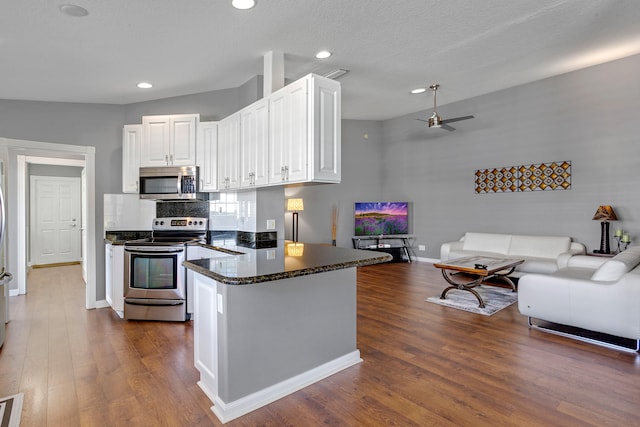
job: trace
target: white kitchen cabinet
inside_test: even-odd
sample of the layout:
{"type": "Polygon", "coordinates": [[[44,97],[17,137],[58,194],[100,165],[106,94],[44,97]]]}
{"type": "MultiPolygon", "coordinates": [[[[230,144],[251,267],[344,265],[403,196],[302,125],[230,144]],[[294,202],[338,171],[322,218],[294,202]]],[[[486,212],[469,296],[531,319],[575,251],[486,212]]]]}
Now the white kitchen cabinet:
{"type": "Polygon", "coordinates": [[[120,317],[123,317],[124,307],[124,246],[107,243],[105,246],[105,280],[106,300],[113,310],[117,312],[120,317]]]}
{"type": "Polygon", "coordinates": [[[218,397],[218,310],[223,310],[223,307],[218,305],[217,282],[200,274],[195,274],[194,285],[195,308],[193,319],[194,347],[194,364],[200,375],[200,382],[198,383],[208,396],[218,397]]]}
{"type": "Polygon", "coordinates": [[[198,131],[196,165],[199,166],[200,191],[205,192],[213,192],[218,190],[218,174],[217,170],[218,162],[218,122],[200,122],[198,126],[198,131]]]}
{"type": "Polygon", "coordinates": [[[269,113],[267,100],[263,99],[240,111],[241,130],[240,133],[240,188],[246,188],[267,185],[269,181],[268,179],[269,159],[269,113]]]}
{"type": "MultiPolygon", "coordinates": [[[[187,260],[210,259],[220,257],[226,257],[230,256],[229,254],[209,248],[204,247],[197,245],[187,245],[187,260]]],[[[187,268],[187,313],[194,314],[194,280],[195,274],[193,270],[187,268]]]]}
{"type": "Polygon", "coordinates": [[[140,159],[141,166],[145,167],[154,166],[187,166],[196,164],[196,135],[199,119],[199,114],[183,114],[177,115],[143,116],[143,135],[141,144],[140,159]]]}
{"type": "Polygon", "coordinates": [[[238,189],[240,185],[239,164],[241,121],[241,114],[237,112],[219,122],[218,127],[218,186],[220,190],[238,189]]]}
{"type": "Polygon", "coordinates": [[[284,87],[269,97],[269,139],[270,145],[269,184],[304,182],[340,182],[341,176],[341,88],[339,83],[333,80],[311,74],[284,87]]]}
{"type": "Polygon", "coordinates": [[[123,193],[139,193],[138,185],[140,161],[140,147],[142,132],[142,125],[137,124],[133,125],[124,125],[123,132],[122,152],[123,156],[122,169],[122,189],[123,193]]]}

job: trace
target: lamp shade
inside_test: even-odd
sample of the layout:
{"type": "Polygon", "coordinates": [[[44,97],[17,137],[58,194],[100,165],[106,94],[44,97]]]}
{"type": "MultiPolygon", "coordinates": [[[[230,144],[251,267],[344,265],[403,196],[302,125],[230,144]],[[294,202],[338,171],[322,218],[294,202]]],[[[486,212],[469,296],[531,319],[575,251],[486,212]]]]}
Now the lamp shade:
{"type": "Polygon", "coordinates": [[[293,198],[287,200],[287,210],[290,211],[302,211],[304,210],[303,199],[301,198],[293,198]]]}
{"type": "Polygon", "coordinates": [[[603,205],[598,207],[598,208],[592,219],[602,221],[614,221],[618,220],[618,219],[612,207],[608,205],[603,205]]]}

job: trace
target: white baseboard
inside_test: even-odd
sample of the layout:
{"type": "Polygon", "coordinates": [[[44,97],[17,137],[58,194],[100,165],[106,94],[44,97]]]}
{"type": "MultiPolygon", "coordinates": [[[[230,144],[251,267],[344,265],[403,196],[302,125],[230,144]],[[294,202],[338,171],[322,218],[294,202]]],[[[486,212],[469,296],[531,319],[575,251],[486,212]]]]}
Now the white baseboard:
{"type": "Polygon", "coordinates": [[[9,294],[11,296],[18,296],[19,294],[19,290],[17,289],[10,289],[9,294]]]}
{"type": "Polygon", "coordinates": [[[110,306],[106,300],[97,300],[95,304],[95,308],[103,308],[110,307],[110,306]]]}
{"type": "Polygon", "coordinates": [[[231,402],[227,403],[223,401],[210,390],[205,389],[204,384],[197,383],[209,398],[215,404],[211,409],[222,423],[230,421],[275,401],[358,363],[362,362],[359,349],[317,367],[274,385],[231,402]]]}

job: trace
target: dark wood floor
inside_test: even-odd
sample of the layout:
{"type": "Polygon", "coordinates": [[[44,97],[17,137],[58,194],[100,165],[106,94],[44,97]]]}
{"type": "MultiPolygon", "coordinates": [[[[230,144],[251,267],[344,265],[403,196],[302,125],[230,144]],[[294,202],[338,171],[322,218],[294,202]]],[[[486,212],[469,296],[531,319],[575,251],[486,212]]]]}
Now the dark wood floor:
{"type": "MultiPolygon", "coordinates": [[[[358,343],[364,362],[227,424],[231,426],[538,426],[615,426],[638,425],[640,418],[640,355],[615,351],[528,329],[515,304],[489,318],[425,302],[426,297],[438,294],[444,285],[438,270],[426,263],[377,265],[358,269],[358,343]]],[[[12,318],[4,347],[0,352],[0,396],[24,392],[23,426],[220,426],[210,410],[210,402],[195,384],[199,375],[193,366],[192,323],[129,322],[119,319],[110,309],[84,310],[84,287],[78,265],[34,270],[29,276],[29,295],[10,298],[12,318]]]]}

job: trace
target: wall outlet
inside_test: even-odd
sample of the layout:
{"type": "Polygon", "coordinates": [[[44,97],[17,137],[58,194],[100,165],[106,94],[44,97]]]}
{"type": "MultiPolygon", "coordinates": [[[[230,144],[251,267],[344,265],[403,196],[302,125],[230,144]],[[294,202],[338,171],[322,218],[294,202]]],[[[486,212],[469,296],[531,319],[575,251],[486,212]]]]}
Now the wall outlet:
{"type": "Polygon", "coordinates": [[[276,221],[273,219],[271,219],[266,221],[266,229],[269,230],[274,230],[276,227],[276,221]]]}
{"type": "Polygon", "coordinates": [[[425,251],[426,249],[425,245],[418,245],[418,250],[421,251],[425,251]]]}

